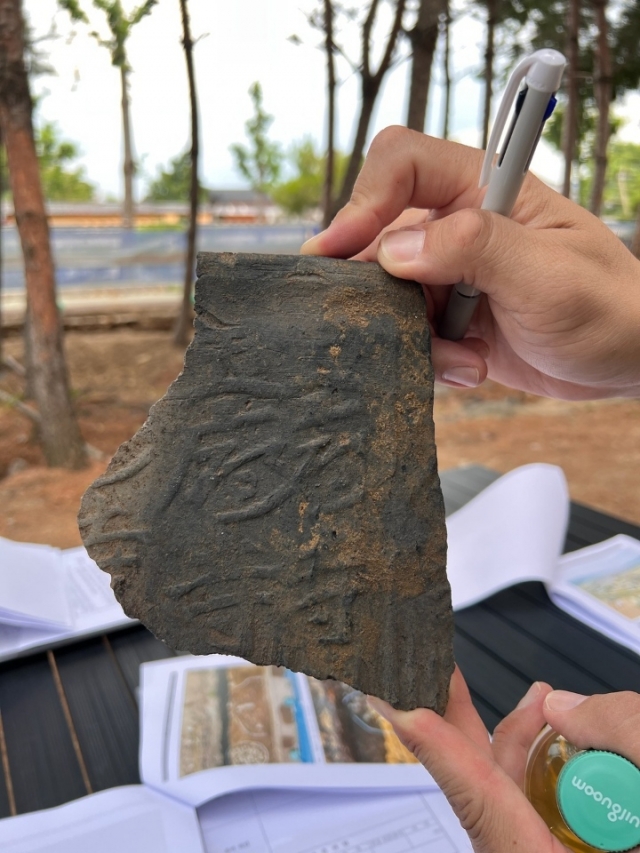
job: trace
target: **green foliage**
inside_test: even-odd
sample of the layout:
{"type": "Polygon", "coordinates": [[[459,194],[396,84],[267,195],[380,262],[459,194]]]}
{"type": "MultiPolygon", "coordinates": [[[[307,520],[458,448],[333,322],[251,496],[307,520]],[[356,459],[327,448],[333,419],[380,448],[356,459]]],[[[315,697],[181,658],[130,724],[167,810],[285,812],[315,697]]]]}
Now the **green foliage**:
{"type": "MultiPolygon", "coordinates": [[[[623,219],[635,219],[640,208],[640,145],[628,142],[612,141],[609,146],[608,155],[608,167],[603,199],[603,211],[605,215],[623,219]]],[[[594,162],[592,158],[586,163],[580,187],[581,197],[588,200],[593,178],[594,162]]]]}
{"type": "Polygon", "coordinates": [[[612,55],[614,66],[614,86],[617,95],[625,91],[637,88],[640,83],[640,52],[639,48],[640,28],[640,0],[627,0],[622,9],[614,33],[612,55]]]}
{"type": "MultiPolygon", "coordinates": [[[[191,168],[191,160],[189,151],[185,151],[170,160],[166,168],[161,168],[156,178],[150,183],[147,195],[147,200],[154,201],[188,201],[190,194],[191,168]]],[[[207,193],[206,188],[200,187],[200,199],[205,201],[207,193]]]]}
{"type": "Polygon", "coordinates": [[[237,168],[254,190],[261,192],[270,192],[273,186],[277,181],[280,174],[284,155],[279,144],[268,139],[268,130],[274,118],[264,111],[262,90],[259,82],[254,82],[248,91],[253,104],[254,114],[245,124],[249,145],[233,144],[230,149],[235,159],[237,168]]]}
{"type": "MultiPolygon", "coordinates": [[[[576,148],[577,152],[577,161],[579,165],[588,163],[594,156],[596,125],[598,116],[597,109],[589,100],[580,100],[578,104],[578,135],[576,148]]],[[[559,103],[545,127],[544,136],[558,151],[562,151],[563,125],[565,113],[565,104],[559,103]]],[[[622,119],[610,113],[609,117],[610,139],[614,137],[624,123],[622,119]]]]}
{"type": "MultiPolygon", "coordinates": [[[[578,135],[576,147],[578,163],[583,163],[592,156],[597,114],[593,106],[584,99],[580,99],[578,103],[578,135]]],[[[545,126],[544,136],[558,151],[562,152],[563,125],[566,108],[565,103],[559,103],[545,126]]]]}
{"type": "MultiPolygon", "coordinates": [[[[299,215],[321,206],[325,175],[326,157],[317,152],[313,139],[305,138],[291,146],[287,156],[293,171],[293,176],[288,180],[276,184],[271,191],[271,197],[279,206],[292,215],[299,215]]],[[[335,186],[340,186],[345,174],[349,157],[337,151],[334,156],[335,164],[335,186]]]]}
{"type": "Polygon", "coordinates": [[[322,198],[324,178],[324,158],[316,152],[313,140],[307,138],[292,146],[288,156],[293,166],[294,174],[292,178],[284,182],[279,183],[272,189],[271,196],[276,203],[291,214],[298,215],[319,206],[322,198]]]}
{"type": "MultiPolygon", "coordinates": [[[[92,0],[94,7],[105,13],[111,34],[111,38],[103,40],[95,30],[90,33],[102,47],[106,47],[110,52],[112,64],[117,67],[128,69],[125,45],[133,27],[152,11],[158,0],[145,0],[127,16],[120,0],[92,0]]],[[[58,0],[60,7],[69,13],[72,20],[88,24],[89,20],[81,4],[81,0],[58,0]]]]}
{"type": "Polygon", "coordinates": [[[78,148],[74,143],[61,139],[59,131],[55,124],[48,122],[35,131],[36,150],[38,157],[43,191],[45,198],[51,201],[90,201],[94,198],[95,187],[86,180],[83,167],[69,165],[79,156],[78,148]]]}
{"type": "Polygon", "coordinates": [[[58,0],[59,6],[64,10],[68,12],[72,20],[77,22],[88,23],[88,19],[80,4],[79,0],[58,0]]]}

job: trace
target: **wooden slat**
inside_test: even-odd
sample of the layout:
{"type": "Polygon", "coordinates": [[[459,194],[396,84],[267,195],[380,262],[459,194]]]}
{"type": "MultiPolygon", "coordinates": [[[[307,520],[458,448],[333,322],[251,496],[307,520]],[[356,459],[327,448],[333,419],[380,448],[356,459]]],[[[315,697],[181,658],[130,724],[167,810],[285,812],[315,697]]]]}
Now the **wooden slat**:
{"type": "Polygon", "coordinates": [[[0,665],[0,706],[17,812],[21,813],[55,806],[87,794],[50,668],[44,654],[0,665]]]}
{"type": "Polygon", "coordinates": [[[17,810],[13,788],[13,783],[11,775],[11,769],[9,761],[1,712],[0,714],[0,752],[1,766],[2,770],[0,776],[0,817],[4,817],[17,814],[17,810]]]}
{"type": "Polygon", "coordinates": [[[56,662],[93,790],[139,782],[138,763],[139,726],[137,708],[115,659],[108,651],[100,638],[95,638],[55,652],[56,662]]]}
{"type": "Polygon", "coordinates": [[[599,679],[613,691],[628,689],[640,690],[640,657],[632,651],[618,644],[557,608],[550,602],[542,584],[528,583],[501,592],[488,601],[486,606],[493,609],[497,604],[502,614],[508,613],[508,618],[514,620],[537,641],[554,649],[556,653],[599,679]],[[539,605],[534,608],[529,605],[533,602],[539,605]]]}
{"type": "Polygon", "coordinates": [[[634,524],[579,503],[573,502],[571,514],[573,524],[577,530],[593,531],[589,537],[592,543],[606,539],[617,534],[625,534],[640,539],[640,526],[634,524]]]}
{"type": "MultiPolygon", "coordinates": [[[[470,637],[489,652],[495,655],[520,674],[530,683],[541,680],[549,683],[556,688],[587,694],[608,692],[612,689],[608,682],[595,676],[587,669],[564,656],[558,649],[546,643],[538,642],[536,638],[521,629],[521,625],[511,619],[514,611],[508,610],[508,619],[502,610],[480,605],[463,610],[456,614],[456,624],[470,637]]],[[[531,604],[532,618],[539,614],[539,608],[531,604]]]]}
{"type": "Polygon", "coordinates": [[[455,657],[469,687],[485,704],[495,709],[500,716],[504,716],[511,711],[530,686],[530,681],[509,667],[497,657],[478,644],[456,625],[454,644],[455,657]]]}
{"type": "Polygon", "coordinates": [[[474,705],[485,726],[489,732],[493,731],[496,726],[501,720],[503,716],[494,707],[490,705],[478,695],[475,691],[470,689],[470,694],[474,705]]]}
{"type": "Polygon", "coordinates": [[[163,659],[173,656],[174,652],[162,642],[154,637],[144,626],[135,626],[130,629],[109,635],[109,642],[131,693],[137,698],[137,692],[139,684],[139,674],[140,664],[149,661],[163,659]]]}

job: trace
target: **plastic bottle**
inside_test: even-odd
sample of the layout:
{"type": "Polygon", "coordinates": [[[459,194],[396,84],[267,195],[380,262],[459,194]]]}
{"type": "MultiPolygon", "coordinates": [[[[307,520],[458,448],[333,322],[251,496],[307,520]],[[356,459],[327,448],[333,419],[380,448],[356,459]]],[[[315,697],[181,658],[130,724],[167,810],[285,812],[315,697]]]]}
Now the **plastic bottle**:
{"type": "Polygon", "coordinates": [[[525,776],[525,794],[555,836],[569,849],[581,853],[595,853],[631,850],[640,844],[640,769],[623,757],[611,752],[578,749],[548,726],[541,731],[530,750],[525,776]]]}

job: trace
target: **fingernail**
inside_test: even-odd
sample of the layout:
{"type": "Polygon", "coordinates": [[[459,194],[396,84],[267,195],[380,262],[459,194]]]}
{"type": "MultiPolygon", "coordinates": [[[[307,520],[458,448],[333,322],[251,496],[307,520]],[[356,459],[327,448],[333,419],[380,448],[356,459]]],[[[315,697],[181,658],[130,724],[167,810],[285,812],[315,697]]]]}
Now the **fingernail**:
{"type": "Polygon", "coordinates": [[[385,234],[382,238],[380,246],[384,254],[393,261],[400,262],[407,262],[413,260],[422,249],[424,244],[425,234],[424,230],[408,230],[404,231],[395,231],[385,234]]]}
{"type": "Polygon", "coordinates": [[[577,706],[589,697],[583,695],[566,691],[558,690],[550,693],[546,697],[544,705],[548,710],[557,711],[564,711],[569,710],[577,706]]]}
{"type": "Polygon", "coordinates": [[[539,682],[534,682],[530,687],[523,697],[521,699],[516,706],[516,709],[521,709],[526,707],[532,703],[536,698],[539,695],[541,687],[539,682]]]}
{"type": "Polygon", "coordinates": [[[320,235],[316,235],[304,242],[300,248],[300,254],[315,254],[315,250],[318,239],[320,235]]]}
{"type": "Polygon", "coordinates": [[[479,383],[479,373],[478,369],[470,367],[453,367],[442,373],[442,379],[451,382],[467,387],[476,387],[479,383]]]}

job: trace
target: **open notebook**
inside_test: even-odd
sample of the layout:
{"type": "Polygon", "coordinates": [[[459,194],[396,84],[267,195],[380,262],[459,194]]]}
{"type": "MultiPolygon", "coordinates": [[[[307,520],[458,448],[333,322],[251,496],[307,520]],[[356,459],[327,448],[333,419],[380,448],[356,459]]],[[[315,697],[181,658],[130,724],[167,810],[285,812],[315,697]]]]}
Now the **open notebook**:
{"type": "Polygon", "coordinates": [[[110,577],[100,570],[82,547],[62,551],[52,547],[15,542],[0,537],[0,661],[43,648],[49,648],[63,642],[131,624],[133,620],[125,616],[110,587],[110,577]]]}
{"type": "Polygon", "coordinates": [[[526,581],[543,582],[553,602],[579,620],[640,654],[640,541],[625,535],[618,535],[604,542],[561,556],[567,528],[569,505],[567,484],[561,469],[547,464],[531,464],[512,471],[497,480],[448,519],[448,570],[454,610],[468,607],[507,587],[526,581]]]}
{"type": "Polygon", "coordinates": [[[0,849],[18,853],[207,853],[318,853],[322,851],[369,851],[393,853],[418,849],[434,853],[470,853],[471,847],[443,795],[428,774],[401,745],[386,722],[370,709],[361,694],[335,682],[317,682],[274,667],[257,667],[239,659],[191,656],[142,665],[140,786],[128,786],[98,793],[58,808],[0,821],[0,849]]]}

